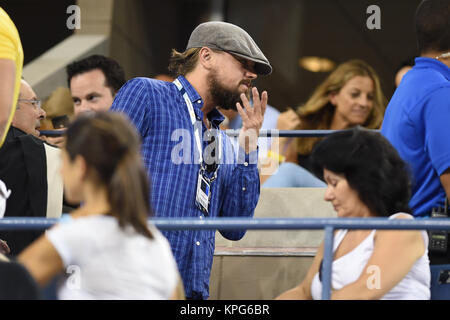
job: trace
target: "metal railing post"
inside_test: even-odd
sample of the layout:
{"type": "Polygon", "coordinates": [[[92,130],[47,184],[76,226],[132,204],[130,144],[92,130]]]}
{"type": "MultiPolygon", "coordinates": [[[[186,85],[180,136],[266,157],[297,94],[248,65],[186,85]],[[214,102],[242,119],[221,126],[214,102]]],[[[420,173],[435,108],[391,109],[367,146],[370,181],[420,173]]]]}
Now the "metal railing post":
{"type": "Polygon", "coordinates": [[[330,300],[331,296],[331,282],[333,254],[333,242],[334,238],[333,236],[334,228],[328,225],[325,229],[325,236],[324,245],[322,273],[322,300],[330,300]]]}

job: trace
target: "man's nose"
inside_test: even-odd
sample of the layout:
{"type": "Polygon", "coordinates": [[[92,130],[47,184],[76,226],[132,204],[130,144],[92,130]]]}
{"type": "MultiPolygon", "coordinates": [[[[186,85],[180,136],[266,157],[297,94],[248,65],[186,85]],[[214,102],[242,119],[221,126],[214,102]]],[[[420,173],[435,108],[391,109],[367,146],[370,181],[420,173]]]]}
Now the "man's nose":
{"type": "Polygon", "coordinates": [[[250,79],[253,80],[257,78],[257,75],[255,71],[253,70],[246,69],[246,71],[245,76],[250,79]]]}
{"type": "Polygon", "coordinates": [[[86,100],[81,100],[79,105],[78,108],[79,112],[84,112],[88,110],[90,110],[90,109],[86,100]]]}
{"type": "Polygon", "coordinates": [[[46,118],[46,114],[45,109],[44,111],[41,107],[39,114],[39,119],[42,120],[46,118]]]}
{"type": "Polygon", "coordinates": [[[87,108],[87,104],[85,100],[82,100],[80,103],[80,108],[84,110],[85,109],[87,108]]]}

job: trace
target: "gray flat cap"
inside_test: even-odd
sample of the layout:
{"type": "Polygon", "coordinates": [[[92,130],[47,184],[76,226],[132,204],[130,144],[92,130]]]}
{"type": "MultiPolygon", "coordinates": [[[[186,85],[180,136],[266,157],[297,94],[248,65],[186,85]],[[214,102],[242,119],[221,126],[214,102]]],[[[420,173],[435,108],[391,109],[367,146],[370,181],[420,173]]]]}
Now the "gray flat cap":
{"type": "Polygon", "coordinates": [[[272,67],[267,59],[248,33],[238,26],[224,22],[214,21],[201,24],[195,28],[191,35],[186,49],[206,47],[228,52],[235,55],[255,62],[255,70],[257,74],[264,75],[269,75],[272,71],[272,67]]]}

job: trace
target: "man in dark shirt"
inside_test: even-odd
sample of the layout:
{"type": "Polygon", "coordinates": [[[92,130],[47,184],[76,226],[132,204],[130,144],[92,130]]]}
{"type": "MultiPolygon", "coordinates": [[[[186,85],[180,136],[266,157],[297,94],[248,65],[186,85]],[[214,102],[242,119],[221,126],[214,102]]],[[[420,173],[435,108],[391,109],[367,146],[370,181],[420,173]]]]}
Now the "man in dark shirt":
{"type": "MultiPolygon", "coordinates": [[[[7,200],[5,213],[5,217],[60,217],[62,210],[62,182],[58,173],[59,149],[49,146],[37,137],[39,134],[38,130],[41,120],[45,117],[45,113],[41,108],[41,101],[37,99],[35,93],[26,81],[22,80],[16,112],[2,148],[0,150],[0,178],[11,192],[7,200]]],[[[42,231],[0,231],[0,239],[6,240],[11,249],[11,254],[16,255],[42,233],[42,231]]]]}

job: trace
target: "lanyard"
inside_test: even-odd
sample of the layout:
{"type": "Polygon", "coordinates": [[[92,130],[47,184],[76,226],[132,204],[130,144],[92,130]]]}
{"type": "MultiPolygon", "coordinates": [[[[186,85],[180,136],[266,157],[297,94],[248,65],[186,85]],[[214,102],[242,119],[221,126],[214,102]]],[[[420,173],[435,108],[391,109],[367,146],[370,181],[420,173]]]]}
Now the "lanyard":
{"type": "MultiPolygon", "coordinates": [[[[178,89],[183,95],[190,117],[192,126],[194,127],[195,138],[199,156],[199,162],[201,166],[201,170],[206,171],[203,164],[202,145],[202,141],[200,138],[200,130],[201,126],[196,126],[197,119],[194,110],[192,103],[189,98],[186,91],[181,83],[177,78],[173,82],[177,87],[178,89]]],[[[219,165],[222,157],[222,137],[220,132],[218,132],[218,152],[219,158],[218,156],[219,165]]],[[[216,171],[215,169],[214,175],[211,181],[213,181],[217,177],[218,165],[216,171]]]]}

